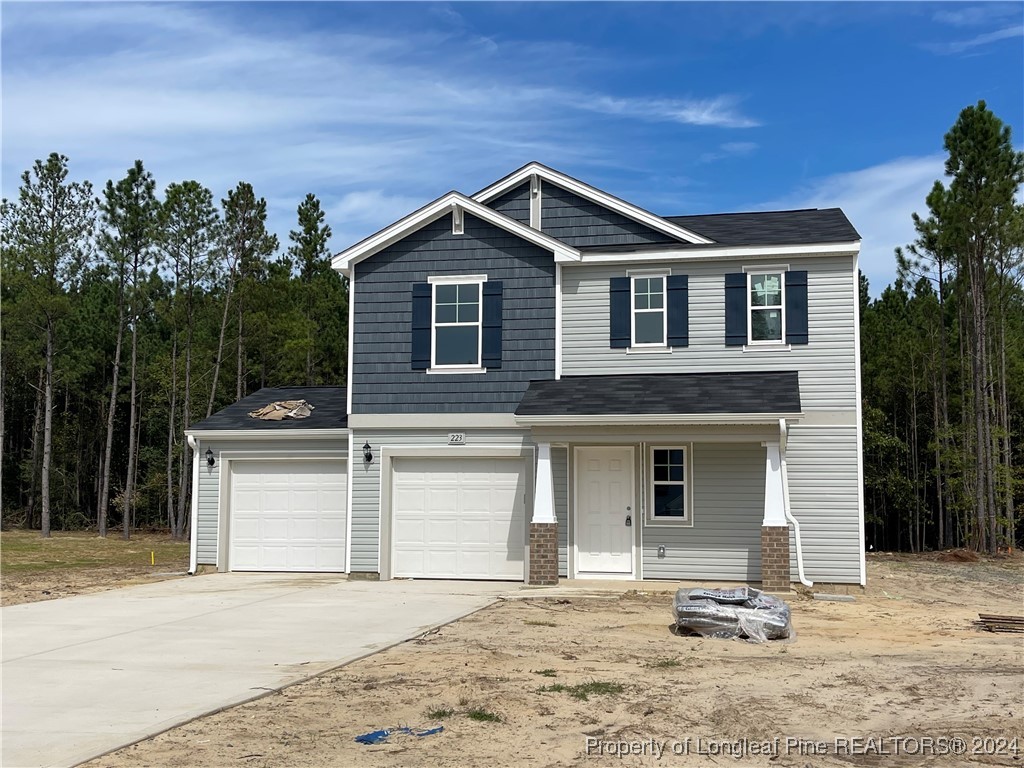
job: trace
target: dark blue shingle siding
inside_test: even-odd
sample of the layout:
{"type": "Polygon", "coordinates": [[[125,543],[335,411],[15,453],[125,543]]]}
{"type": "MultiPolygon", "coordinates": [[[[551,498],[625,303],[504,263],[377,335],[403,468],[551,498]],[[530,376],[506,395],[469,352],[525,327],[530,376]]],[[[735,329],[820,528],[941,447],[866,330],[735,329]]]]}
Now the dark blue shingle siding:
{"type": "Polygon", "coordinates": [[[663,244],[680,242],[671,237],[550,183],[544,182],[542,186],[542,210],[541,225],[544,232],[573,247],[586,247],[616,245],[663,244]]]}
{"type": "Polygon", "coordinates": [[[451,235],[451,216],[442,217],[355,266],[355,327],[352,380],[354,413],[513,412],[531,380],[554,377],[554,261],[551,253],[467,213],[464,235],[451,235]],[[503,281],[502,368],[485,374],[465,375],[428,374],[411,368],[411,285],[426,282],[429,276],[486,274],[489,280],[503,281]]]}

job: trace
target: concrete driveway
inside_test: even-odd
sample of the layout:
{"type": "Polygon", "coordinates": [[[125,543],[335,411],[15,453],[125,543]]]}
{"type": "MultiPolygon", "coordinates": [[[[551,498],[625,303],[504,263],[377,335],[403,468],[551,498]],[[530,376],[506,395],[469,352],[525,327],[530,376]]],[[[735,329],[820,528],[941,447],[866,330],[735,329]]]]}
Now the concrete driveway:
{"type": "Polygon", "coordinates": [[[515,583],[414,581],[350,582],[341,577],[287,574],[215,574],[0,609],[2,621],[2,752],[0,762],[5,768],[72,765],[225,706],[236,704],[378,651],[487,606],[500,595],[520,588],[515,583]]]}

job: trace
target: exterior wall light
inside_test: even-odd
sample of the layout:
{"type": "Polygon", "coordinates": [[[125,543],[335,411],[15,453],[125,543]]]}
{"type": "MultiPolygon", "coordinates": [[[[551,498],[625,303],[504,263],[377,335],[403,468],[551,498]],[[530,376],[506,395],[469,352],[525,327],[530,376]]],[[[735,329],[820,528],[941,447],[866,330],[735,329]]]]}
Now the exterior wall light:
{"type": "Polygon", "coordinates": [[[215,464],[215,457],[211,449],[208,448],[205,453],[205,456],[208,467],[212,468],[215,464]]]}
{"type": "Polygon", "coordinates": [[[370,444],[367,442],[365,442],[362,448],[364,461],[367,463],[372,463],[373,457],[370,444]]]}

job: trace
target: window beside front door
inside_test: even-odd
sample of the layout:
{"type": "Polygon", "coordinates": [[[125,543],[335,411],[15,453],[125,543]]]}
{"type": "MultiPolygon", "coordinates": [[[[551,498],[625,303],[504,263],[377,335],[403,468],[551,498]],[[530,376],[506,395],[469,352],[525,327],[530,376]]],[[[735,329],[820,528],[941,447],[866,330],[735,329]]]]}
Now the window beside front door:
{"type": "Polygon", "coordinates": [[[433,283],[433,322],[432,367],[479,367],[481,359],[481,282],[468,282],[464,283],[433,283]]]}
{"type": "Polygon", "coordinates": [[[768,272],[764,273],[748,273],[748,298],[750,343],[781,343],[785,337],[784,285],[782,272],[768,272]]]}
{"type": "Polygon", "coordinates": [[[692,524],[692,517],[690,509],[690,485],[689,448],[685,446],[653,447],[650,452],[650,497],[648,507],[649,522],[655,524],[692,524]]]}

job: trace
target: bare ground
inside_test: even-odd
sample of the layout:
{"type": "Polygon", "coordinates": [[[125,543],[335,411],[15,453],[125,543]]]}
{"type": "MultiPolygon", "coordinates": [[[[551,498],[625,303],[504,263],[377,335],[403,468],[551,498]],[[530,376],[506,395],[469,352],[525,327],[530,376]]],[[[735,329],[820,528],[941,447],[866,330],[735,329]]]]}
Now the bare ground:
{"type": "Polygon", "coordinates": [[[813,601],[795,593],[791,598],[797,641],[763,645],[671,635],[671,593],[632,593],[586,598],[505,601],[419,639],[268,696],[192,722],[89,763],[92,767],[181,766],[413,766],[747,765],[814,766],[1021,765],[1024,761],[1024,636],[981,632],[971,625],[979,612],[1022,614],[1024,564],[1019,556],[971,563],[943,562],[936,557],[877,556],[869,559],[869,587],[851,603],[813,601]],[[393,736],[387,745],[365,746],[353,742],[356,735],[386,727],[444,725],[444,732],[426,737],[393,736]],[[621,684],[621,692],[593,693],[584,701],[564,692],[541,692],[542,685],[621,684]],[[772,752],[768,756],[727,754],[764,741],[772,752]],[[645,754],[617,755],[620,741],[645,754]]]}

